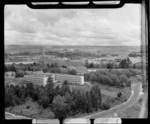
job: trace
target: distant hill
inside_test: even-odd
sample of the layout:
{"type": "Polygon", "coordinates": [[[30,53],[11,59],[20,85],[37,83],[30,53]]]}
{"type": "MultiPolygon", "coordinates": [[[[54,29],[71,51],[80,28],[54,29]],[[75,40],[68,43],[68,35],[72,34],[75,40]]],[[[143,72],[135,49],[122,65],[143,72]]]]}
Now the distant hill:
{"type": "Polygon", "coordinates": [[[33,52],[31,53],[37,52],[41,52],[42,48],[45,51],[51,50],[58,51],[58,50],[60,51],[66,49],[70,50],[74,49],[78,49],[80,51],[84,51],[97,53],[97,51],[100,51],[101,54],[112,54],[127,55],[131,52],[139,52],[140,50],[140,46],[68,46],[70,45],[66,46],[54,46],[46,45],[48,46],[36,45],[6,45],[5,48],[5,53],[9,53],[24,52],[33,52]]]}
{"type": "Polygon", "coordinates": [[[40,52],[42,50],[43,46],[38,45],[40,46],[36,45],[6,45],[5,48],[5,52],[7,53],[11,53],[24,52],[40,52]]]}

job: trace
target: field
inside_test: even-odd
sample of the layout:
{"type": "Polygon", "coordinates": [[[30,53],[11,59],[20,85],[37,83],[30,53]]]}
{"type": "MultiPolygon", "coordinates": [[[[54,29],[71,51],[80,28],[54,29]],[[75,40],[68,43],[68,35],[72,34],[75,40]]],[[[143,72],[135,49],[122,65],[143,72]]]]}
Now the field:
{"type": "Polygon", "coordinates": [[[138,117],[140,110],[140,106],[137,104],[133,106],[129,108],[128,108],[122,112],[118,113],[118,116],[122,118],[138,118],[138,117]]]}

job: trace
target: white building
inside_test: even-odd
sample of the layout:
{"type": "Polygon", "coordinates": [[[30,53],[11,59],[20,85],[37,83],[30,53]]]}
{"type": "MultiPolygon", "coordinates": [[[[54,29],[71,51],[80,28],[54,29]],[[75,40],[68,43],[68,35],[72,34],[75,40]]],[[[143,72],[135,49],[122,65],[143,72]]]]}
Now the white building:
{"type": "Polygon", "coordinates": [[[7,72],[5,72],[5,78],[15,78],[16,73],[11,71],[7,72]]]}
{"type": "Polygon", "coordinates": [[[23,80],[26,81],[30,82],[34,84],[40,85],[44,85],[44,87],[47,83],[48,77],[44,75],[24,75],[23,80]]]}
{"type": "Polygon", "coordinates": [[[67,83],[78,84],[83,85],[84,83],[84,76],[80,76],[74,75],[62,74],[50,73],[46,73],[44,74],[48,77],[49,76],[51,76],[54,82],[61,81],[59,82],[64,82],[65,80],[69,82],[67,83]]]}

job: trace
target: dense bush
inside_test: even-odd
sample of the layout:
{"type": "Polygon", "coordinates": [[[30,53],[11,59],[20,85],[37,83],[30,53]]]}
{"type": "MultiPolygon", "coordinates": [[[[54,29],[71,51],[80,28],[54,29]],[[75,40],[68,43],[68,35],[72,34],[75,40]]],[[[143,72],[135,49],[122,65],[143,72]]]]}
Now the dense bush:
{"type": "Polygon", "coordinates": [[[103,103],[102,105],[102,109],[107,110],[111,107],[110,106],[108,103],[103,103]]]}
{"type": "Polygon", "coordinates": [[[90,81],[94,82],[93,81],[98,83],[100,84],[104,84],[106,85],[119,87],[130,86],[131,81],[128,79],[132,76],[136,75],[138,73],[134,71],[130,69],[131,70],[127,70],[117,71],[117,70],[109,72],[110,71],[105,70],[101,70],[94,72],[92,72],[84,74],[85,81],[90,81]]]}

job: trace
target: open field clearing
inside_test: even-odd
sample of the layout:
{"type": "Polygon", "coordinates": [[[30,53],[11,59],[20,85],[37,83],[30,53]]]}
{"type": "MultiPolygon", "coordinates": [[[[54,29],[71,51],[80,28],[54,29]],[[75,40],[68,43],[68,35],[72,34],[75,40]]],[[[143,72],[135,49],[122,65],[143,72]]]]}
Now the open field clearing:
{"type": "Polygon", "coordinates": [[[122,118],[138,118],[140,111],[141,107],[137,102],[136,104],[131,107],[130,107],[123,111],[118,113],[118,116],[122,118]]]}
{"type": "MultiPolygon", "coordinates": [[[[140,115],[141,110],[144,100],[142,99],[146,98],[145,95],[141,95],[141,97],[138,102],[135,103],[135,104],[128,108],[122,111],[118,112],[118,116],[122,118],[139,118],[139,113],[140,115]]],[[[146,113],[145,115],[147,115],[146,113]]]]}
{"type": "Polygon", "coordinates": [[[50,109],[44,109],[35,102],[33,102],[30,100],[27,101],[27,102],[21,105],[18,105],[12,108],[10,107],[5,109],[5,111],[7,111],[15,114],[22,115],[29,117],[36,118],[53,118],[54,116],[53,111],[52,113],[50,109]]]}

